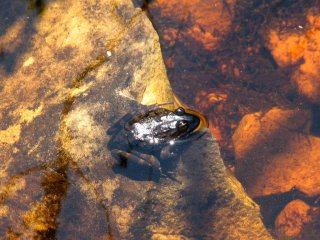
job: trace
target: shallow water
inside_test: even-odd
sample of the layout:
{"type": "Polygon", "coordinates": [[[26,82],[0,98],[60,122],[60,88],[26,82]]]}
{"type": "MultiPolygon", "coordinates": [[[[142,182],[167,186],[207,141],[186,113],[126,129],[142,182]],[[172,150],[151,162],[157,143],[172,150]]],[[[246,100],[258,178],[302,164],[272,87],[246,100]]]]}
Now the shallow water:
{"type": "MultiPolygon", "coordinates": [[[[185,236],[198,239],[223,239],[226,229],[236,229],[247,239],[270,239],[260,223],[257,208],[226,173],[216,142],[207,131],[199,138],[180,146],[164,175],[145,166],[130,166],[126,169],[120,168],[110,154],[113,136],[105,133],[116,121],[129,112],[134,114],[139,108],[136,102],[127,99],[139,98],[141,88],[131,89],[127,86],[140,74],[140,68],[152,67],[151,72],[160,67],[145,60],[153,48],[145,50],[141,47],[154,40],[148,31],[136,23],[144,13],[132,11],[126,4],[95,3],[88,1],[86,7],[76,2],[70,6],[57,1],[16,1],[2,0],[0,13],[0,85],[0,236],[10,239],[140,239],[155,237],[185,236]],[[173,177],[166,172],[174,172],[173,177]]],[[[266,172],[276,172],[278,163],[273,156],[289,150],[296,154],[298,146],[311,145],[312,155],[317,156],[319,104],[299,83],[299,79],[304,79],[303,70],[308,74],[309,79],[317,79],[313,74],[318,65],[310,63],[310,57],[318,56],[319,47],[317,40],[319,25],[313,18],[320,17],[317,11],[318,1],[215,1],[157,1],[143,4],[143,11],[148,14],[160,37],[163,55],[170,81],[175,93],[183,103],[208,117],[211,131],[218,140],[225,165],[239,177],[249,194],[260,205],[265,224],[272,234],[282,240],[274,222],[283,208],[294,199],[299,199],[311,206],[315,216],[298,239],[310,239],[312,230],[317,238],[319,216],[318,212],[319,195],[312,179],[310,185],[315,191],[305,191],[306,186],[290,180],[298,174],[288,177],[287,184],[278,191],[262,194],[258,187],[259,178],[237,162],[243,156],[235,150],[236,141],[231,141],[241,119],[247,114],[261,111],[258,119],[265,125],[273,120],[282,126],[275,130],[267,126],[256,134],[266,136],[267,140],[244,135],[244,139],[253,142],[247,158],[256,159],[256,154],[266,161],[275,161],[266,172]],[[302,117],[297,113],[290,113],[289,121],[274,119],[266,113],[275,105],[285,110],[302,109],[302,117]],[[278,135],[287,136],[287,131],[300,133],[289,136],[300,141],[290,149],[285,142],[291,143],[286,137],[278,139],[278,135]],[[285,47],[292,42],[280,41],[291,37],[300,44],[287,51],[285,47]],[[270,145],[265,151],[255,142],[270,145]],[[274,153],[269,159],[268,151],[274,153]]],[[[297,152],[298,160],[305,157],[303,152],[297,152]]],[[[134,1],[136,7],[143,1],[134,1]]],[[[283,163],[282,168],[291,168],[283,163]]]]}
{"type": "MultiPolygon", "coordinates": [[[[315,39],[319,37],[319,25],[312,18],[319,18],[319,1],[208,1],[158,1],[150,2],[147,8],[148,14],[160,37],[164,59],[172,86],[177,96],[190,106],[206,115],[210,124],[210,128],[219,142],[225,163],[234,170],[248,192],[260,205],[266,226],[274,233],[276,238],[285,238],[275,224],[277,216],[289,202],[299,199],[318,209],[319,192],[308,192],[303,185],[308,185],[303,175],[307,175],[315,185],[318,180],[310,171],[298,170],[307,168],[303,164],[290,161],[285,165],[286,157],[277,158],[275,154],[291,155],[290,158],[309,159],[309,152],[314,144],[310,143],[310,148],[303,148],[303,140],[295,144],[305,153],[296,153],[298,148],[290,147],[292,138],[299,137],[307,139],[319,135],[319,99],[314,97],[320,92],[316,82],[319,82],[319,62],[315,59],[319,52],[320,44],[315,39]],[[307,110],[298,118],[291,118],[293,122],[307,121],[310,127],[289,127],[292,123],[282,122],[278,130],[273,132],[268,126],[268,121],[279,121],[272,117],[262,120],[260,132],[250,132],[250,125],[257,127],[257,122],[251,120],[247,126],[239,127],[239,123],[245,115],[260,112],[259,122],[267,112],[275,106],[284,110],[297,109],[307,110]],[[263,163],[255,168],[241,165],[247,157],[263,163]],[[286,134],[282,130],[288,128],[300,133],[287,138],[278,137],[286,134]],[[242,129],[243,140],[233,136],[237,128],[242,129]],[[269,177],[276,179],[271,183],[264,183],[269,177]],[[296,169],[291,172],[283,171],[283,168],[296,169]],[[240,149],[251,149],[244,153],[239,153],[240,149]],[[277,175],[273,176],[267,172],[281,172],[277,175]],[[265,184],[272,190],[263,190],[265,184]],[[268,177],[259,180],[261,174],[268,177]],[[274,184],[277,180],[284,183],[274,184]],[[248,137],[247,147],[245,133],[248,137]]],[[[316,223],[313,230],[307,228],[297,239],[316,239],[317,234],[313,235],[311,231],[320,232],[316,223]]],[[[319,215],[312,220],[318,223],[319,215]]],[[[314,158],[307,161],[319,161],[314,158]]],[[[319,154],[313,151],[312,155],[319,154]]]]}

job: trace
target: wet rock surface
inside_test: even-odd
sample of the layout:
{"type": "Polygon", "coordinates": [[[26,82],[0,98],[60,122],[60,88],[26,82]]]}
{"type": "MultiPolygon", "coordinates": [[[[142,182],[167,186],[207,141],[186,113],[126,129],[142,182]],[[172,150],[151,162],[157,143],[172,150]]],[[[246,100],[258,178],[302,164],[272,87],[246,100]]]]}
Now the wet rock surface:
{"type": "Polygon", "coordinates": [[[311,115],[309,111],[297,109],[289,110],[282,110],[278,108],[274,108],[265,113],[258,113],[247,115],[241,121],[233,137],[236,154],[236,174],[243,184],[249,195],[253,197],[264,196],[288,192],[295,187],[309,196],[314,196],[320,193],[319,184],[320,179],[317,173],[319,170],[319,150],[320,138],[309,135],[309,131],[311,124],[311,115]]]}
{"type": "MultiPolygon", "coordinates": [[[[112,167],[116,164],[107,147],[111,137],[105,132],[128,112],[133,112],[144,104],[169,103],[173,101],[171,90],[165,72],[157,36],[145,14],[130,1],[82,1],[53,1],[41,10],[41,18],[32,22],[33,32],[29,34],[30,46],[15,55],[15,64],[9,72],[1,67],[0,76],[5,80],[0,91],[1,103],[0,155],[1,159],[0,184],[0,236],[7,239],[197,239],[272,239],[262,224],[258,207],[245,193],[239,183],[225,170],[216,141],[206,129],[201,137],[182,146],[174,172],[177,181],[164,177],[157,181],[136,181],[114,171],[112,167]]],[[[7,43],[19,36],[19,28],[11,34],[4,35],[7,43]]],[[[29,19],[27,13],[19,19],[29,19]]]]}

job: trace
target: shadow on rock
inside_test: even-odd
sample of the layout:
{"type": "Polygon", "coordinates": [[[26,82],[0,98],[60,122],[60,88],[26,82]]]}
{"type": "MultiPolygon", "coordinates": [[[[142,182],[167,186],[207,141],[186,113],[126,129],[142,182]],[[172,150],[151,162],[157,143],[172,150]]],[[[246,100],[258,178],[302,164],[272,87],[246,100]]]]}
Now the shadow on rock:
{"type": "Polygon", "coordinates": [[[0,17],[2,20],[0,24],[0,66],[3,66],[5,71],[8,73],[12,73],[16,66],[17,60],[26,50],[30,48],[32,36],[36,33],[36,29],[35,25],[37,22],[39,17],[45,9],[47,3],[52,1],[35,0],[21,1],[2,0],[1,2],[0,17]]]}

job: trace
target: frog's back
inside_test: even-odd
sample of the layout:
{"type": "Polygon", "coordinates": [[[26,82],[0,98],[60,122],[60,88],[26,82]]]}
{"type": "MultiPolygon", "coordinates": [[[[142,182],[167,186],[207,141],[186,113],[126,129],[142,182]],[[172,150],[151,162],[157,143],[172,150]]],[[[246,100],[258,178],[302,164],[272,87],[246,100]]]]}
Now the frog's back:
{"type": "Polygon", "coordinates": [[[178,139],[186,136],[192,132],[199,124],[199,120],[196,116],[186,113],[183,108],[179,108],[175,111],[171,111],[163,108],[159,108],[154,110],[149,111],[142,115],[135,117],[127,123],[126,128],[130,135],[132,135],[133,139],[142,142],[152,144],[171,144],[178,139]]]}
{"type": "Polygon", "coordinates": [[[147,111],[146,113],[134,117],[129,121],[128,122],[126,126],[129,130],[135,123],[147,123],[151,121],[151,120],[155,120],[159,119],[163,116],[165,116],[171,113],[172,112],[168,110],[163,108],[158,108],[156,109],[147,111]]]}

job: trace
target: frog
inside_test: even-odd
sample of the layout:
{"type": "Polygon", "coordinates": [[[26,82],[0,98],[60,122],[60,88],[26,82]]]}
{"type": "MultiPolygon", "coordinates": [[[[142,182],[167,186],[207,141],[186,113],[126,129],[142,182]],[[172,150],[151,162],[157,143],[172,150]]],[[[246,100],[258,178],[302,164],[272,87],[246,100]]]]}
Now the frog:
{"type": "Polygon", "coordinates": [[[158,107],[139,114],[133,115],[129,114],[122,118],[116,125],[118,127],[113,127],[108,130],[108,134],[113,136],[110,141],[108,147],[117,163],[114,168],[115,172],[119,173],[131,166],[131,170],[128,170],[125,175],[137,180],[145,180],[146,176],[150,180],[158,180],[162,176],[170,178],[174,180],[173,171],[175,168],[179,154],[179,151],[195,138],[200,137],[199,131],[202,127],[204,117],[191,110],[179,107],[174,110],[170,110],[162,107],[158,107]],[[118,134],[113,135],[114,131],[118,134]]]}

